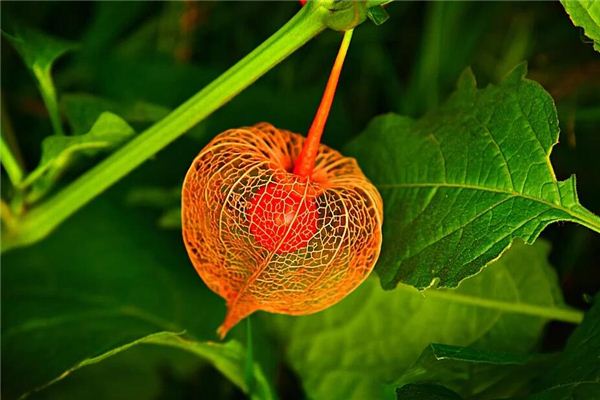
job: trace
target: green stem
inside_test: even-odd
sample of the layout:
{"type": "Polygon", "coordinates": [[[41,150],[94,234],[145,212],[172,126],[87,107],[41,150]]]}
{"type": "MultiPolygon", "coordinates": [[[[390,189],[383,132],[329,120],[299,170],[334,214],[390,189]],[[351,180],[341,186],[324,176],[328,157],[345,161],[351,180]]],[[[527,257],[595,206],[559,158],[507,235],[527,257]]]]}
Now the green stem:
{"type": "Polygon", "coordinates": [[[18,146],[6,107],[4,101],[1,101],[1,128],[0,158],[0,162],[4,167],[10,180],[14,186],[17,186],[22,180],[25,173],[24,171],[22,158],[18,146]]]}
{"type": "Polygon", "coordinates": [[[575,218],[576,222],[585,227],[597,233],[600,233],[600,217],[599,217],[590,211],[581,206],[582,207],[577,207],[582,211],[571,211],[570,214],[575,218]]]}
{"type": "Polygon", "coordinates": [[[246,385],[248,389],[248,394],[251,395],[253,394],[255,385],[254,374],[254,367],[253,344],[252,333],[251,316],[246,317],[246,324],[247,328],[246,333],[246,348],[245,367],[244,369],[246,385]]]}
{"type": "Polygon", "coordinates": [[[33,72],[38,82],[41,95],[47,109],[54,133],[58,135],[64,135],[64,133],[62,125],[58,106],[56,90],[52,78],[50,68],[43,68],[35,66],[33,68],[33,72]]]}
{"type": "Polygon", "coordinates": [[[4,235],[2,243],[2,250],[32,243],[45,237],[57,226],[80,208],[120,179],[231,99],[320,32],[325,28],[325,19],[329,11],[318,3],[310,1],[287,23],[272,36],[215,80],[160,121],[142,133],[80,177],[67,187],[50,199],[26,214],[21,221],[18,228],[4,235]]]}
{"type": "Polygon", "coordinates": [[[0,161],[2,165],[5,169],[9,178],[15,188],[20,184],[23,177],[23,171],[16,158],[13,154],[6,141],[3,133],[0,137],[0,161]]]}
{"type": "MultiPolygon", "coordinates": [[[[522,314],[554,320],[577,324],[581,323],[583,319],[584,313],[579,310],[563,307],[555,307],[538,305],[526,303],[512,302],[483,298],[459,293],[453,290],[445,290],[433,289],[422,292],[423,296],[427,297],[444,299],[459,303],[478,307],[487,308],[510,313],[522,314]]],[[[406,290],[415,291],[416,289],[411,286],[401,284],[397,287],[406,290]]]]}

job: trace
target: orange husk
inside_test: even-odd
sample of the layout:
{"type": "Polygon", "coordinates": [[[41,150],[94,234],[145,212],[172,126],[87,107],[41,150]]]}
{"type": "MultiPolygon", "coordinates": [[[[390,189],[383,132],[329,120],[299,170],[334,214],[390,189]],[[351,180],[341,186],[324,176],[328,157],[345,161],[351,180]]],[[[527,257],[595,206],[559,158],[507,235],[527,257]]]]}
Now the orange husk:
{"type": "MultiPolygon", "coordinates": [[[[194,267],[208,287],[226,300],[228,310],[224,321],[218,331],[221,338],[240,320],[257,310],[294,315],[310,314],[324,309],[338,302],[353,290],[369,275],[379,255],[382,239],[381,228],[383,216],[382,200],[377,190],[364,175],[355,161],[324,145],[319,146],[313,170],[308,178],[291,172],[306,140],[301,135],[276,128],[265,122],[254,126],[228,130],[215,137],[194,160],[185,178],[182,194],[182,219],[184,243],[194,267]],[[251,208],[257,206],[256,194],[269,185],[278,189],[275,193],[286,192],[299,194],[305,203],[312,202],[316,208],[298,206],[294,218],[299,220],[316,218],[315,232],[305,245],[293,251],[280,251],[257,240],[256,228],[252,228],[251,208]]],[[[284,242],[294,236],[283,235],[284,242]]]]}

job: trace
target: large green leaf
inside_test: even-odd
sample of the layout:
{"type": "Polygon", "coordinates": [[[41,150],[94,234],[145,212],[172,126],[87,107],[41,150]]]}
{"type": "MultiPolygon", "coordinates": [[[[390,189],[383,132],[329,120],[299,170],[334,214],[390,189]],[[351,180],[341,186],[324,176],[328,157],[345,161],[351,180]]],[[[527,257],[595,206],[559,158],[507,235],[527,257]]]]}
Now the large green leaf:
{"type": "Polygon", "coordinates": [[[506,370],[487,368],[499,374],[494,380],[499,381],[494,385],[502,391],[496,390],[495,395],[476,396],[477,399],[487,398],[500,399],[509,398],[506,389],[520,380],[527,379],[536,374],[541,377],[533,389],[534,393],[526,397],[519,396],[518,399],[539,400],[585,399],[596,399],[600,390],[600,296],[596,296],[595,305],[569,340],[564,351],[554,363],[552,369],[547,366],[524,364],[533,358],[496,355],[474,351],[473,349],[453,349],[446,346],[434,345],[427,349],[415,365],[403,375],[397,390],[398,399],[429,400],[435,398],[453,400],[460,400],[459,392],[468,397],[458,382],[452,382],[452,376],[460,377],[461,373],[467,373],[469,379],[467,385],[475,385],[481,381],[482,368],[465,369],[466,365],[483,363],[494,364],[504,364],[513,367],[512,380],[504,381],[506,370]],[[450,366],[450,371],[447,366],[432,365],[442,361],[450,366]],[[436,378],[444,387],[431,384],[436,378]],[[448,388],[454,389],[459,393],[451,392],[448,388]],[[418,382],[405,384],[407,381],[418,382]]]}
{"type": "Polygon", "coordinates": [[[536,388],[536,394],[529,397],[534,400],[583,399],[596,399],[600,393],[600,295],[596,295],[594,306],[586,315],[582,323],[571,336],[563,353],[553,368],[546,370],[536,388]]]}
{"type": "Polygon", "coordinates": [[[569,15],[574,25],[584,28],[585,35],[593,41],[595,50],[600,52],[600,3],[596,0],[561,0],[561,2],[566,11],[569,15]]]}
{"type": "MultiPolygon", "coordinates": [[[[192,380],[198,371],[218,375],[218,371],[211,371],[212,366],[190,353],[182,351],[174,351],[168,347],[151,345],[140,345],[115,355],[101,362],[75,371],[66,378],[61,380],[41,391],[32,394],[27,398],[37,400],[79,400],[83,399],[90,400],[154,400],[165,397],[166,390],[173,389],[171,382],[184,382],[188,380],[192,380]]],[[[221,389],[237,390],[234,385],[223,379],[221,383],[221,389]]]]}
{"type": "Polygon", "coordinates": [[[558,293],[556,277],[546,260],[548,246],[541,241],[532,246],[516,242],[504,256],[477,275],[464,281],[455,289],[429,289],[421,292],[407,285],[400,285],[394,291],[384,291],[374,277],[370,278],[342,302],[318,314],[301,318],[277,317],[279,333],[287,344],[287,358],[301,378],[309,397],[321,399],[377,399],[393,397],[395,386],[390,385],[417,360],[422,350],[432,342],[509,352],[527,352],[536,344],[547,318],[557,315],[562,319],[562,302],[558,293]]]}
{"type": "MultiPolygon", "coordinates": [[[[549,364],[552,359],[552,355],[544,356],[540,355],[528,356],[521,354],[480,350],[472,348],[437,344],[431,344],[423,352],[415,363],[394,383],[400,388],[410,384],[440,384],[467,398],[488,399],[505,398],[523,392],[534,378],[540,375],[549,364]]],[[[422,399],[429,398],[425,395],[422,399]]]]}
{"type": "MultiPolygon", "coordinates": [[[[178,237],[158,232],[146,215],[135,209],[125,209],[116,202],[107,200],[105,196],[78,214],[47,240],[27,250],[16,250],[2,258],[2,397],[11,398],[42,388],[80,368],[97,362],[140,343],[153,343],[185,350],[208,360],[245,391],[244,368],[245,351],[238,342],[218,344],[206,342],[216,336],[214,331],[224,312],[221,301],[205,287],[189,264],[178,237]]],[[[256,395],[263,398],[271,396],[260,368],[255,366],[256,395]]]]}
{"type": "Polygon", "coordinates": [[[516,237],[532,243],[547,225],[556,221],[573,221],[600,232],[600,219],[580,205],[576,194],[574,177],[558,182],[549,160],[551,149],[558,141],[558,123],[555,106],[549,94],[538,84],[524,78],[527,69],[522,64],[498,85],[478,90],[473,76],[469,70],[460,79],[458,89],[444,105],[419,120],[415,120],[391,114],[376,118],[358,138],[348,146],[347,153],[358,158],[361,166],[381,192],[384,200],[384,242],[377,269],[384,287],[390,289],[400,281],[421,288],[428,287],[438,278],[440,286],[454,287],[463,279],[478,272],[482,267],[499,256],[516,237]]]}
{"type": "Polygon", "coordinates": [[[39,164],[24,180],[21,185],[23,189],[31,186],[31,191],[28,196],[29,202],[34,202],[44,195],[52,186],[57,179],[79,154],[92,155],[118,146],[135,134],[134,130],[120,117],[107,111],[99,116],[94,124],[87,133],[75,136],[52,135],[44,139],[42,143],[42,154],[39,164]]]}

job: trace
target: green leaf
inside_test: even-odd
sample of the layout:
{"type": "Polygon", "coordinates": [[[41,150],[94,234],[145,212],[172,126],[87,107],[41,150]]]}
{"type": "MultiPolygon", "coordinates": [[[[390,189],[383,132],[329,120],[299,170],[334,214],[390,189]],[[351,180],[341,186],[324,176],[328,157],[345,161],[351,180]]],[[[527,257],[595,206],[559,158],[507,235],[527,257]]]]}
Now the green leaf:
{"type": "Polygon", "coordinates": [[[117,102],[87,94],[79,93],[62,95],[61,103],[63,107],[67,118],[74,134],[81,134],[89,131],[100,115],[104,112],[111,112],[119,115],[126,121],[131,124],[142,124],[151,122],[155,122],[165,117],[168,113],[169,109],[158,105],[141,101],[131,102],[117,102]]]}
{"type": "Polygon", "coordinates": [[[89,156],[118,146],[134,135],[134,130],[121,118],[114,114],[106,112],[100,115],[89,131],[85,134],[74,136],[63,136],[55,135],[45,138],[42,143],[42,155],[39,165],[24,180],[21,185],[22,188],[32,187],[27,201],[34,202],[46,193],[78,154],[83,154],[89,156]]]}
{"type": "MultiPolygon", "coordinates": [[[[247,384],[246,375],[246,350],[238,341],[230,341],[224,344],[208,342],[204,343],[189,341],[184,339],[171,336],[156,336],[148,342],[158,344],[179,348],[190,352],[209,361],[230,380],[248,394],[249,390],[247,384]]],[[[254,385],[250,394],[250,398],[255,399],[273,399],[274,397],[263,373],[259,365],[254,363],[250,371],[254,385]]]]}
{"type": "MultiPolygon", "coordinates": [[[[548,245],[540,241],[531,247],[516,241],[503,257],[475,276],[465,280],[455,289],[429,289],[421,292],[407,285],[400,285],[394,291],[384,291],[374,277],[369,278],[353,293],[337,305],[317,314],[304,317],[273,317],[280,335],[287,345],[287,358],[301,378],[307,394],[312,398],[374,399],[391,398],[395,387],[389,385],[417,360],[422,350],[431,343],[439,343],[505,352],[529,352],[537,342],[547,319],[557,316],[563,320],[563,308],[555,274],[547,262],[548,245]]],[[[566,309],[576,321],[581,315],[566,309]]]]}
{"type": "Polygon", "coordinates": [[[440,384],[467,398],[505,398],[519,393],[537,376],[548,366],[548,362],[552,359],[552,355],[544,356],[540,355],[532,356],[527,355],[483,350],[467,347],[452,346],[440,344],[431,344],[423,352],[417,361],[398,378],[394,385],[401,387],[409,384],[420,383],[440,384]]]}
{"type": "Polygon", "coordinates": [[[546,370],[536,388],[536,393],[528,398],[532,400],[577,399],[591,399],[596,398],[600,392],[600,295],[596,295],[594,305],[586,315],[582,324],[578,327],[570,338],[564,351],[554,367],[546,370]]]}
{"type": "Polygon", "coordinates": [[[16,25],[13,35],[3,32],[5,36],[21,56],[26,66],[30,69],[37,81],[39,89],[48,111],[55,134],[62,135],[63,133],[58,107],[56,90],[54,84],[51,74],[52,67],[55,61],[69,50],[73,50],[76,46],[74,43],[60,39],[52,37],[34,29],[20,25],[16,25]]]}
{"type": "Polygon", "coordinates": [[[574,25],[582,27],[586,36],[593,40],[595,51],[600,52],[600,3],[595,0],[560,0],[563,6],[568,14],[574,25]]]}
{"type": "Polygon", "coordinates": [[[181,210],[180,206],[175,208],[172,208],[165,211],[160,217],[158,221],[159,226],[165,229],[181,229],[181,210]]]}
{"type": "MultiPolygon", "coordinates": [[[[205,341],[215,337],[214,328],[218,325],[225,311],[220,299],[203,285],[181,249],[179,238],[153,229],[152,221],[138,209],[123,209],[122,200],[110,201],[105,196],[67,223],[49,239],[27,250],[12,252],[2,258],[2,382],[3,397],[12,398],[44,387],[87,365],[93,364],[139,343],[150,343],[182,349],[208,360],[244,390],[244,364],[245,352],[239,343],[216,344],[205,341]]],[[[257,394],[268,399],[268,389],[261,371],[255,366],[257,394]]]]}
{"type": "MultiPolygon", "coordinates": [[[[39,392],[32,393],[27,399],[40,400],[51,400],[55,399],[68,400],[108,400],[154,400],[163,398],[179,384],[184,384],[189,381],[197,382],[196,375],[199,371],[210,374],[220,374],[209,370],[213,368],[210,364],[189,352],[179,351],[174,351],[169,347],[154,345],[140,345],[115,355],[99,363],[76,370],[65,378],[39,392]]],[[[235,386],[224,378],[221,386],[232,389],[235,386]]]]}
{"type": "Polygon", "coordinates": [[[430,384],[409,384],[397,389],[396,394],[398,400],[462,400],[462,397],[456,393],[442,386],[430,384]]]}
{"type": "Polygon", "coordinates": [[[19,25],[16,26],[13,35],[3,32],[5,36],[15,48],[21,56],[26,66],[32,71],[36,69],[45,70],[49,70],[57,59],[68,51],[73,50],[76,46],[74,43],[61,39],[53,37],[32,28],[19,25]]]}
{"type": "Polygon", "coordinates": [[[580,205],[576,194],[574,177],[558,182],[549,159],[552,147],[557,143],[559,130],[555,106],[549,94],[538,84],[524,78],[527,68],[521,64],[497,86],[478,89],[470,70],[462,75],[458,89],[444,105],[419,120],[415,120],[391,114],[376,118],[359,137],[348,146],[346,153],[357,157],[362,168],[380,190],[384,201],[384,241],[381,255],[376,268],[384,288],[391,289],[400,281],[420,288],[429,287],[436,279],[442,287],[455,287],[461,280],[478,272],[484,266],[501,255],[516,237],[531,244],[548,224],[558,221],[573,221],[600,233],[600,219],[580,205]]]}

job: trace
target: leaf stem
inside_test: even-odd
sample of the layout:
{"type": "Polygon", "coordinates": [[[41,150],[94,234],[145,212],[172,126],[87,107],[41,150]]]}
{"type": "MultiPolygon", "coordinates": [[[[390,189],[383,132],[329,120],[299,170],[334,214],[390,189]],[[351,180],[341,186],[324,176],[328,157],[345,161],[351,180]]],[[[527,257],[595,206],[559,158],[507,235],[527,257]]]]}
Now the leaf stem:
{"type": "Polygon", "coordinates": [[[0,162],[4,167],[10,180],[15,187],[22,181],[24,174],[24,170],[22,164],[22,160],[7,110],[4,102],[1,102],[1,130],[0,134],[1,138],[0,147],[0,162]]]}
{"type": "Polygon", "coordinates": [[[581,211],[570,211],[569,214],[575,218],[576,222],[585,227],[597,233],[600,233],[600,218],[596,215],[582,206],[580,205],[581,211]]]}
{"type": "Polygon", "coordinates": [[[227,71],[160,121],[143,132],[121,148],[81,176],[59,193],[25,215],[21,220],[18,228],[3,235],[2,250],[35,242],[49,234],[54,228],[84,205],[184,133],[231,99],[320,32],[325,29],[325,18],[330,11],[318,2],[312,0],[278,31],[227,71]]]}
{"type": "Polygon", "coordinates": [[[331,72],[321,101],[313,121],[309,130],[301,152],[295,163],[294,173],[301,176],[309,176],[313,170],[322,135],[330,110],[335,94],[340,75],[347,52],[353,33],[353,28],[345,32],[336,58],[331,72]]]}
{"type": "MultiPolygon", "coordinates": [[[[486,299],[467,295],[459,293],[451,289],[442,290],[438,289],[429,289],[420,293],[425,297],[444,299],[450,299],[454,302],[485,308],[493,309],[505,312],[528,315],[571,323],[578,324],[582,322],[584,314],[583,311],[565,307],[551,307],[526,303],[513,302],[515,303],[498,300],[486,299]]],[[[399,284],[398,288],[405,290],[416,291],[417,289],[409,285],[399,284]]]]}
{"type": "Polygon", "coordinates": [[[38,82],[41,95],[47,109],[53,130],[54,133],[58,135],[64,135],[64,131],[62,125],[58,106],[56,90],[52,79],[50,67],[46,68],[42,68],[34,65],[33,72],[38,82]]]}
{"type": "Polygon", "coordinates": [[[16,158],[5,140],[4,135],[4,131],[0,136],[0,161],[2,165],[5,169],[9,178],[15,188],[18,186],[23,178],[23,171],[16,158]]]}
{"type": "Polygon", "coordinates": [[[248,389],[248,394],[252,395],[254,391],[255,384],[254,375],[254,363],[253,346],[252,329],[251,320],[251,316],[246,317],[246,353],[244,370],[245,378],[246,385],[248,389]]]}

